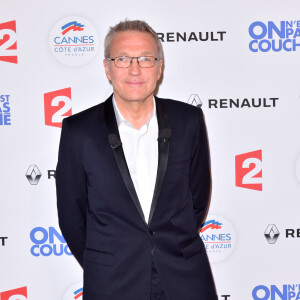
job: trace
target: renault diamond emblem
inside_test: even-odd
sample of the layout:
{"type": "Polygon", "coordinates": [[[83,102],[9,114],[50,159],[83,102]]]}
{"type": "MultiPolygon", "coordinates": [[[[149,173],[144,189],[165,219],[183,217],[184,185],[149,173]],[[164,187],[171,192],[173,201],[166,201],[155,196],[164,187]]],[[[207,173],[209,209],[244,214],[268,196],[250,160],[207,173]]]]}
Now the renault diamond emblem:
{"type": "Polygon", "coordinates": [[[264,234],[266,238],[270,245],[271,244],[275,244],[280,234],[278,229],[277,228],[275,224],[269,224],[264,234]]]}
{"type": "Polygon", "coordinates": [[[187,103],[195,106],[201,108],[202,106],[202,102],[198,95],[196,94],[192,94],[189,98],[187,102],[187,103]]]}
{"type": "Polygon", "coordinates": [[[36,165],[30,165],[25,175],[27,175],[26,176],[28,180],[31,185],[37,185],[42,175],[40,171],[36,165]]]}

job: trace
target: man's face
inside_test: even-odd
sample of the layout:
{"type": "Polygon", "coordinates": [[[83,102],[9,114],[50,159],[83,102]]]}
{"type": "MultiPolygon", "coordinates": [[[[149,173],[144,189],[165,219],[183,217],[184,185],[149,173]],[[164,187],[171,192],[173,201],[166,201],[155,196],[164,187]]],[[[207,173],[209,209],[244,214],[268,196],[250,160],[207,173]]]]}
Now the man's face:
{"type": "MultiPolygon", "coordinates": [[[[115,66],[113,61],[108,62],[108,61],[104,59],[104,65],[107,78],[111,81],[116,99],[120,99],[127,101],[139,101],[152,98],[155,87],[161,75],[162,65],[162,61],[156,61],[154,67],[148,68],[140,68],[136,59],[133,59],[129,68],[119,68],[115,66]]],[[[110,58],[114,58],[118,56],[127,56],[131,57],[148,56],[158,57],[158,52],[157,45],[154,38],[150,35],[151,34],[133,31],[128,31],[124,32],[118,33],[113,38],[110,48],[110,58]]]]}

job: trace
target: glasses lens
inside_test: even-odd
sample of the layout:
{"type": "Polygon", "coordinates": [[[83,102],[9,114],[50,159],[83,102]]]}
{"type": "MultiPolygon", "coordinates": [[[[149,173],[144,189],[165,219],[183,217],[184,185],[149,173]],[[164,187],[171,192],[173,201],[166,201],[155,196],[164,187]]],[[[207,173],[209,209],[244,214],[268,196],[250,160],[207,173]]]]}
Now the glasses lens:
{"type": "Polygon", "coordinates": [[[114,61],[116,66],[122,68],[126,68],[130,66],[130,62],[131,58],[126,56],[121,56],[119,57],[115,57],[115,60],[114,61]]]}
{"type": "Polygon", "coordinates": [[[149,68],[154,66],[155,64],[155,57],[149,56],[143,56],[136,58],[137,57],[120,56],[119,57],[115,57],[114,60],[115,66],[119,67],[120,68],[128,68],[131,64],[131,60],[134,59],[138,59],[139,65],[142,68],[149,68]]]}
{"type": "Polygon", "coordinates": [[[142,56],[137,59],[139,59],[139,63],[140,67],[145,68],[153,67],[155,63],[155,58],[151,56],[142,56]]]}

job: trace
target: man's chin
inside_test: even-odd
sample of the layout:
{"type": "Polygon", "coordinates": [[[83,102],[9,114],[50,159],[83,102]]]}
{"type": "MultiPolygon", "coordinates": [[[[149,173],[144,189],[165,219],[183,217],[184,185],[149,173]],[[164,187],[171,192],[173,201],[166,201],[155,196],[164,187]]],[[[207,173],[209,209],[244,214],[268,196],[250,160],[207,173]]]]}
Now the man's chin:
{"type": "MultiPolygon", "coordinates": [[[[153,95],[153,93],[152,93],[148,95],[142,94],[135,94],[121,95],[117,94],[119,95],[117,97],[127,102],[143,102],[149,99],[152,99],[153,95]]],[[[115,96],[116,98],[116,95],[115,96]]]]}

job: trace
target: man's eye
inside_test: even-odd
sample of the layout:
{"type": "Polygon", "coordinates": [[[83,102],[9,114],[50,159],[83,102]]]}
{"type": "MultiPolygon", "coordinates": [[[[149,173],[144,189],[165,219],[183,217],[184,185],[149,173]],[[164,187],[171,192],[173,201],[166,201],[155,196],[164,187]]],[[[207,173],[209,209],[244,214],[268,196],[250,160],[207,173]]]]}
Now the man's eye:
{"type": "Polygon", "coordinates": [[[118,57],[117,60],[119,62],[125,62],[127,60],[126,57],[118,57]]]}
{"type": "Polygon", "coordinates": [[[151,61],[151,58],[147,57],[140,57],[140,61],[147,62],[151,61]]]}

